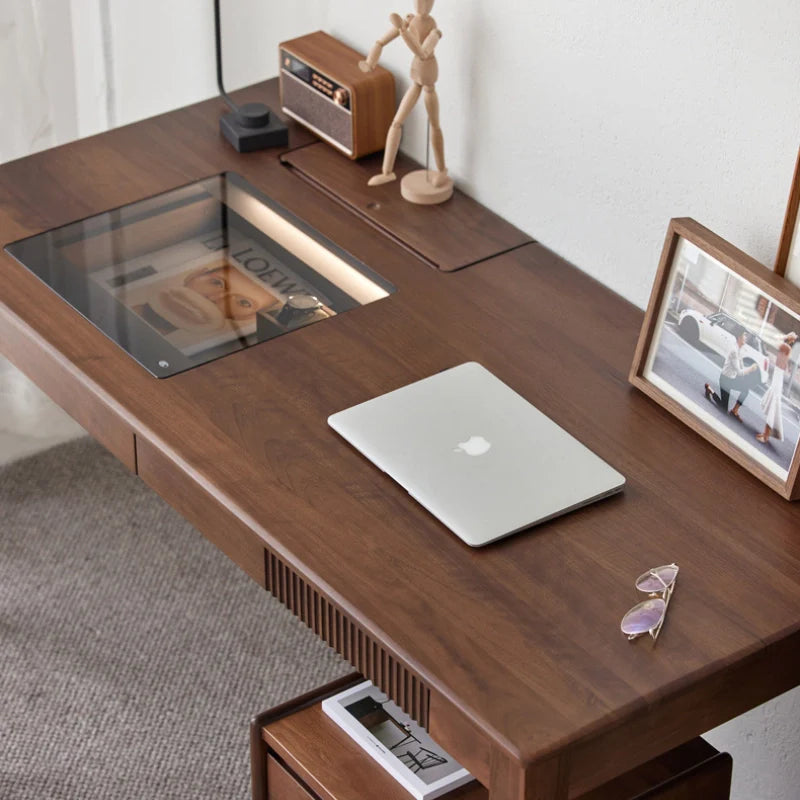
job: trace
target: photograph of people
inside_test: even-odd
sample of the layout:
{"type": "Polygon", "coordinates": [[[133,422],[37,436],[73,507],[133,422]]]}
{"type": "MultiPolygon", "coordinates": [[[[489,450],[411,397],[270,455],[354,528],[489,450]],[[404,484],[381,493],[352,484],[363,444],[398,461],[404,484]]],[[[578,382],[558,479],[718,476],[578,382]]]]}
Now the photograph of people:
{"type": "Polygon", "coordinates": [[[686,239],[680,239],[643,375],[653,384],[742,451],[780,478],[786,478],[800,439],[800,319],[774,299],[686,239]]]}
{"type": "Polygon", "coordinates": [[[747,341],[747,335],[743,330],[736,339],[735,344],[728,352],[719,377],[719,395],[713,392],[709,383],[705,383],[704,388],[706,397],[739,421],[742,422],[739,410],[745,402],[751,389],[759,382],[756,373],[759,367],[755,364],[745,367],[743,362],[742,349],[747,341]],[[731,390],[739,393],[734,407],[729,410],[729,399],[731,390]]]}
{"type": "Polygon", "coordinates": [[[763,432],[756,434],[756,439],[765,444],[769,441],[770,435],[779,440],[783,439],[783,406],[782,397],[784,389],[784,383],[793,346],[798,338],[797,333],[791,332],[784,339],[779,347],[771,382],[761,402],[762,409],[765,417],[765,426],[763,432]]]}

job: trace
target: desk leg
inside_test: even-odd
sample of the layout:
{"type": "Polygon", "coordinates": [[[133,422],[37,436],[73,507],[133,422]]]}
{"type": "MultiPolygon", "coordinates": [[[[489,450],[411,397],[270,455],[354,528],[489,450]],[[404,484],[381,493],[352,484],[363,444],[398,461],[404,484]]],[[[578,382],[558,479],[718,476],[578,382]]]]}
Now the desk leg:
{"type": "Polygon", "coordinates": [[[557,756],[525,767],[514,760],[504,752],[495,749],[492,754],[491,767],[490,800],[568,800],[568,759],[566,755],[557,756]]]}

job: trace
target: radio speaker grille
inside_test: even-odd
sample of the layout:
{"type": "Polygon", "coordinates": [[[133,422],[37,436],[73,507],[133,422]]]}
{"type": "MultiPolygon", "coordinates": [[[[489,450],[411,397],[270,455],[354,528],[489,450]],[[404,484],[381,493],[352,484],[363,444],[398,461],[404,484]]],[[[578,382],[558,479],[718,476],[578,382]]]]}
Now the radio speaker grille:
{"type": "Polygon", "coordinates": [[[284,72],[282,76],[283,106],[303,121],[339,144],[350,154],[354,150],[352,116],[348,111],[332,102],[312,88],[295,77],[284,72]]]}
{"type": "Polygon", "coordinates": [[[429,689],[420,679],[375,641],[328,599],[310,585],[280,558],[269,550],[265,549],[266,588],[313,631],[416,721],[427,730],[430,695],[429,689]]]}

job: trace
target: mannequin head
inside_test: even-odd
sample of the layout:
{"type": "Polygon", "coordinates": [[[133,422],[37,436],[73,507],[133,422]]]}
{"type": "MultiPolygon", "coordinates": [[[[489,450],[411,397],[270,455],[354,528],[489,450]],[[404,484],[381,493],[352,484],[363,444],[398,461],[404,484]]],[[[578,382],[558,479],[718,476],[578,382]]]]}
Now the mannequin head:
{"type": "Polygon", "coordinates": [[[418,15],[425,16],[429,15],[434,5],[435,0],[415,0],[414,6],[415,8],[415,13],[418,15]]]}

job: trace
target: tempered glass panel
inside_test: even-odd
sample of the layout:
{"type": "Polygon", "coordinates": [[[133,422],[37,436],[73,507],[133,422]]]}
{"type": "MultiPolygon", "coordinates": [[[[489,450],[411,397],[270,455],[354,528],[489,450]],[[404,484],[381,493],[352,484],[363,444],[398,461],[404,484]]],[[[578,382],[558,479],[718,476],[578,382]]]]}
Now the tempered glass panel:
{"type": "Polygon", "coordinates": [[[5,249],[158,378],[164,378],[313,323],[328,319],[392,294],[396,287],[234,173],[226,173],[8,245],[5,249]]]}

